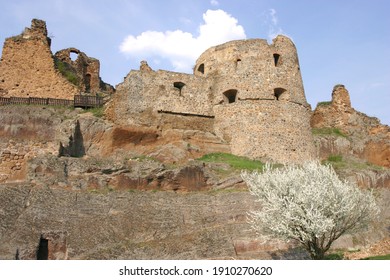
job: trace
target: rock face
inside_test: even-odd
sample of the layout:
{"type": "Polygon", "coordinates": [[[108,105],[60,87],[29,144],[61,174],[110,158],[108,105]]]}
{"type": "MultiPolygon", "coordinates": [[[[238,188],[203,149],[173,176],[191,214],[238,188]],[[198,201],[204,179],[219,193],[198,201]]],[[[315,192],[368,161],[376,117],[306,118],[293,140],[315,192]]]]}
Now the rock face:
{"type": "Polygon", "coordinates": [[[377,118],[369,117],[364,114],[359,112],[352,108],[348,91],[343,85],[336,85],[333,90],[331,103],[319,104],[313,113],[311,120],[311,126],[319,131],[329,129],[337,129],[342,133],[337,136],[330,136],[318,135],[315,140],[319,149],[318,153],[321,159],[327,158],[330,155],[337,155],[354,156],[374,164],[386,167],[390,167],[390,127],[386,125],[382,125],[377,118]]]}
{"type": "Polygon", "coordinates": [[[246,40],[229,42],[209,49],[200,56],[195,66],[193,75],[163,71],[154,71],[143,61],[139,71],[131,71],[122,83],[117,86],[117,92],[106,111],[108,118],[116,124],[142,130],[146,127],[154,129],[160,137],[173,131],[195,130],[216,135],[220,143],[226,143],[233,154],[280,162],[297,162],[313,158],[315,154],[309,125],[310,109],[305,98],[296,50],[291,40],[283,36],[278,36],[270,46],[265,40],[246,40]]]}
{"type": "MultiPolygon", "coordinates": [[[[37,259],[190,259],[307,258],[306,254],[296,248],[294,244],[288,244],[276,241],[263,243],[250,228],[247,222],[247,212],[258,207],[238,175],[223,166],[207,164],[197,161],[190,161],[185,164],[170,166],[151,158],[131,157],[132,149],[148,149],[161,140],[150,129],[137,134],[134,130],[121,128],[89,114],[81,114],[82,110],[56,109],[48,107],[6,106],[0,108],[0,174],[0,259],[37,259]],[[80,146],[86,154],[79,158],[80,146]],[[65,149],[67,153],[61,154],[60,142],[65,149]]],[[[390,179],[390,173],[383,171],[363,171],[359,173],[343,174],[344,178],[355,180],[361,187],[376,187],[380,196],[382,212],[381,222],[375,225],[371,233],[355,236],[347,236],[338,246],[342,248],[350,247],[359,248],[366,242],[377,241],[386,235],[390,215],[387,202],[390,179]]],[[[159,150],[155,153],[160,156],[168,151],[159,150]]]]}
{"type": "MultiPolygon", "coordinates": [[[[1,220],[0,235],[0,259],[36,259],[40,251],[50,259],[232,259],[264,259],[293,258],[298,259],[307,258],[306,254],[293,247],[297,244],[288,244],[276,241],[263,243],[251,229],[247,221],[247,212],[258,207],[249,193],[244,191],[222,192],[201,192],[183,193],[177,192],[113,191],[108,193],[73,191],[60,188],[36,187],[29,185],[9,185],[0,188],[0,216],[1,220]]],[[[389,192],[382,189],[380,202],[383,210],[380,224],[374,224],[369,233],[345,237],[337,243],[339,248],[361,248],[365,244],[385,237],[390,216],[388,204],[389,192]]]]}
{"type": "Polygon", "coordinates": [[[58,53],[54,59],[50,48],[51,40],[47,35],[46,23],[43,20],[33,19],[30,28],[26,28],[22,34],[6,39],[3,48],[2,56],[0,64],[0,96],[7,97],[31,97],[48,98],[73,99],[74,95],[84,92],[96,93],[102,91],[113,92],[113,88],[100,80],[99,73],[99,61],[88,57],[83,53],[75,49],[64,50],[58,53]],[[75,52],[79,54],[79,58],[74,62],[68,61],[66,55],[70,52],[75,52]]]}

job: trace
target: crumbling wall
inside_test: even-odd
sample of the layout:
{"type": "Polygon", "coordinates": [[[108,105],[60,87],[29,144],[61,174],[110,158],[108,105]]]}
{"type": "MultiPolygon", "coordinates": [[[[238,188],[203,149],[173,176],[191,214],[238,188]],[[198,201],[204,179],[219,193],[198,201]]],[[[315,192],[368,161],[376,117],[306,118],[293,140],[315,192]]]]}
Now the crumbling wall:
{"type": "MultiPolygon", "coordinates": [[[[144,61],[140,71],[132,70],[125,79],[125,81],[117,86],[116,95],[106,111],[108,118],[121,125],[135,125],[153,127],[157,127],[169,125],[163,121],[165,114],[188,117],[190,120],[192,116],[213,117],[211,94],[209,89],[211,84],[208,80],[187,74],[158,70],[160,71],[154,71],[147,67],[144,61]]],[[[186,129],[192,129],[190,125],[186,129]]]]}
{"type": "Polygon", "coordinates": [[[73,96],[79,92],[78,88],[67,80],[55,69],[53,57],[50,48],[50,38],[47,37],[47,31],[45,21],[34,19],[32,21],[31,28],[26,28],[24,32],[20,35],[6,39],[3,48],[2,57],[0,65],[0,95],[8,97],[12,96],[19,97],[31,97],[73,99],[73,96]]]}
{"type": "Polygon", "coordinates": [[[68,48],[59,51],[55,53],[55,59],[60,62],[66,64],[62,67],[69,67],[74,73],[77,77],[77,82],[79,87],[81,91],[92,94],[103,93],[114,93],[114,88],[110,85],[103,82],[100,77],[100,63],[98,59],[89,57],[86,54],[75,48],[68,48]],[[71,57],[71,53],[76,54],[77,58],[73,61],[71,57]]]}
{"type": "Polygon", "coordinates": [[[11,97],[35,97],[46,98],[73,99],[75,95],[84,92],[92,94],[102,93],[107,94],[111,94],[115,91],[112,86],[103,82],[99,76],[100,68],[100,63],[97,59],[88,57],[86,54],[74,48],[70,48],[57,52],[54,57],[50,48],[51,39],[47,35],[46,22],[33,18],[31,28],[27,28],[20,35],[8,38],[4,43],[0,67],[0,96],[11,97]],[[76,60],[72,61],[69,53],[75,53],[79,55],[76,60]]]}

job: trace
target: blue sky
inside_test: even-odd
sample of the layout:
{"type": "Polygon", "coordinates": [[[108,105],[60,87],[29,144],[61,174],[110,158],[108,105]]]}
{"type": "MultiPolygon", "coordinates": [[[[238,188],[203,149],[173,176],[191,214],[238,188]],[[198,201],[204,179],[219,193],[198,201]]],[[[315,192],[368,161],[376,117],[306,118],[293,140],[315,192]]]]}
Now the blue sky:
{"type": "Polygon", "coordinates": [[[307,100],[314,108],[319,101],[330,100],[333,86],[337,84],[344,84],[351,94],[352,107],[370,116],[378,117],[382,123],[390,124],[390,18],[388,14],[388,1],[384,0],[197,0],[96,0],[92,1],[74,0],[0,0],[0,42],[8,37],[20,34],[24,28],[30,26],[32,17],[46,20],[49,34],[52,38],[52,53],[67,47],[76,47],[88,55],[99,59],[101,63],[101,76],[103,80],[114,85],[119,84],[131,69],[138,69],[140,60],[146,60],[153,69],[161,69],[181,71],[189,71],[194,64],[197,56],[205,48],[228,40],[247,38],[263,38],[269,40],[277,34],[283,34],[292,38],[297,47],[307,100]]]}

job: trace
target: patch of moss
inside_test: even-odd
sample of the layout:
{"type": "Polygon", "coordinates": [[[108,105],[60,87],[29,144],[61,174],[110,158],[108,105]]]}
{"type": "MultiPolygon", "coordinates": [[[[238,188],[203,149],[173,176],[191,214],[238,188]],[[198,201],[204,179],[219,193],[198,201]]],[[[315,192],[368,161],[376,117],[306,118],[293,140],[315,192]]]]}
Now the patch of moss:
{"type": "Polygon", "coordinates": [[[346,135],[337,128],[323,127],[325,128],[312,128],[312,134],[315,135],[333,135],[341,137],[347,138],[347,135],[346,135]]]}

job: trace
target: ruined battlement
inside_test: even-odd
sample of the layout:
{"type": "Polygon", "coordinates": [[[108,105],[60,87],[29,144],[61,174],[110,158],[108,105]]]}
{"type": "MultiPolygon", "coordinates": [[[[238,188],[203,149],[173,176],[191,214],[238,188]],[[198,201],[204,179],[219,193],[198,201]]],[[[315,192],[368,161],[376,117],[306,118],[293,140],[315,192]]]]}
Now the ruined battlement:
{"type": "Polygon", "coordinates": [[[83,92],[93,93],[102,92],[112,93],[115,90],[111,86],[102,82],[99,76],[100,64],[97,59],[90,58],[85,54],[75,48],[71,48],[58,52],[54,57],[50,49],[51,39],[46,35],[48,34],[45,21],[36,19],[32,19],[31,27],[27,28],[19,35],[7,38],[4,43],[0,65],[0,96],[7,97],[23,97],[54,98],[72,100],[74,96],[83,92]],[[73,62],[70,58],[71,51],[77,53],[79,57],[73,62]]]}

